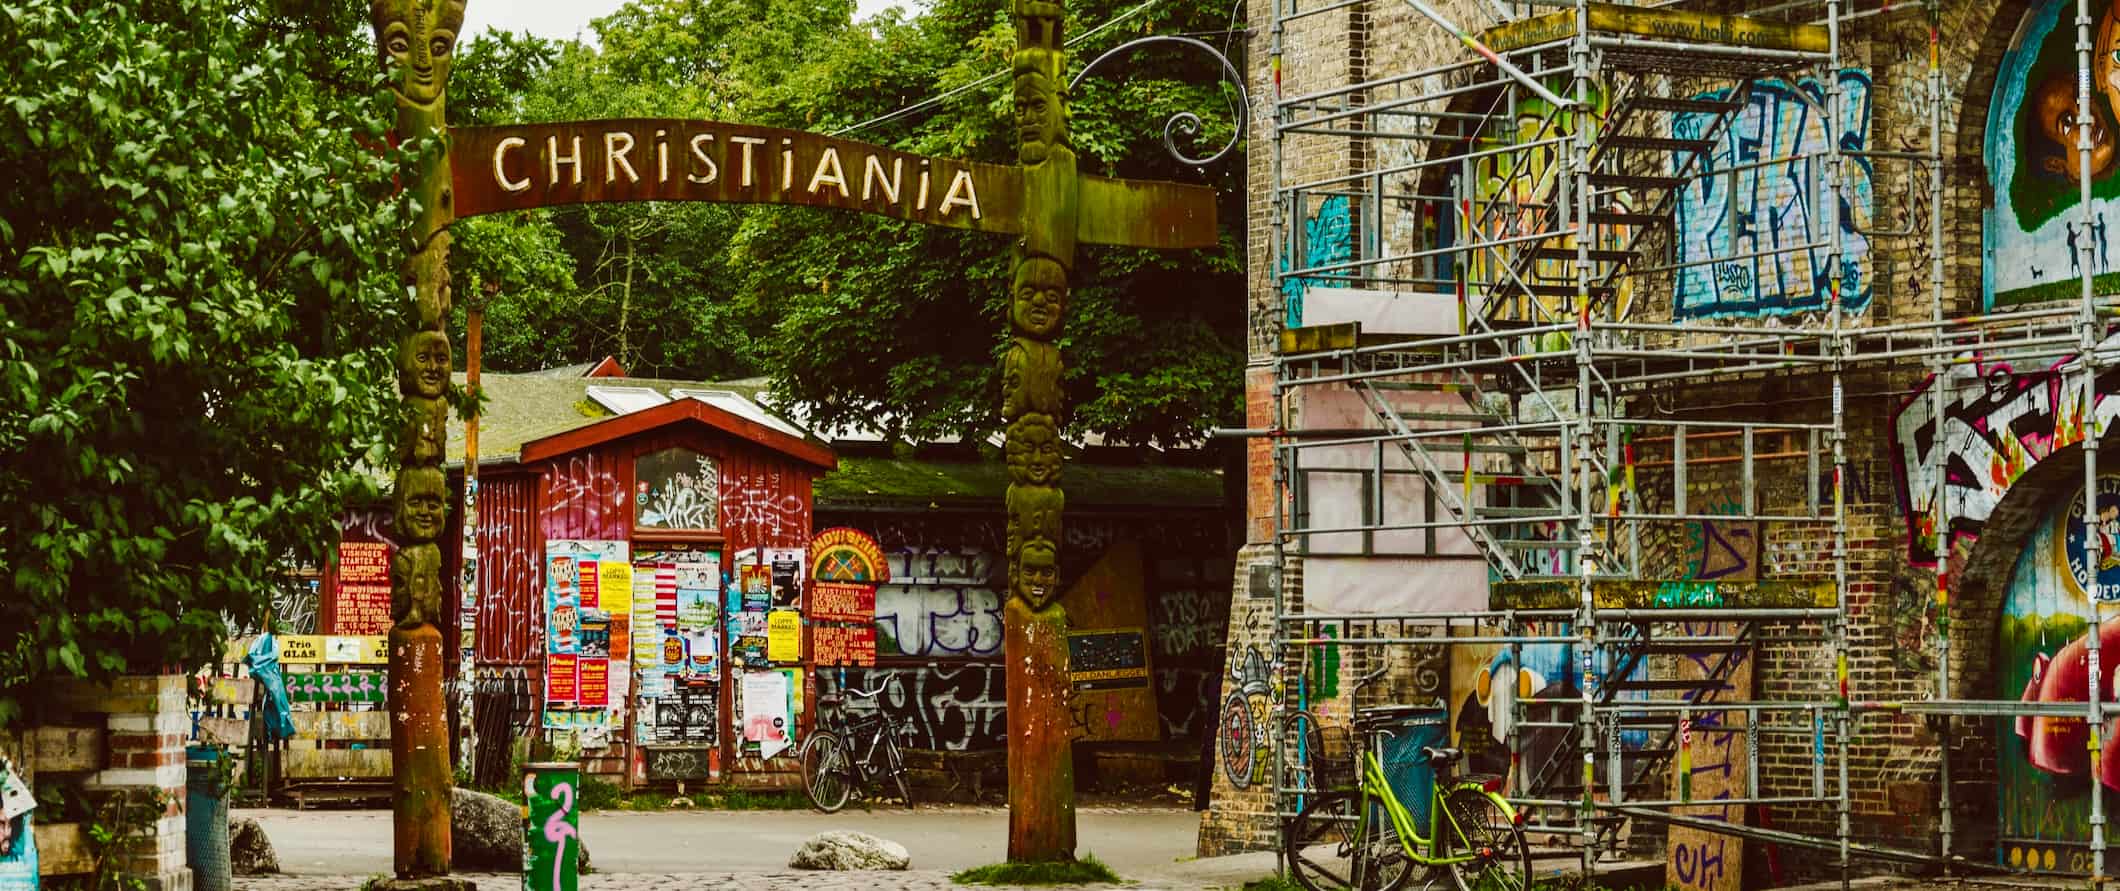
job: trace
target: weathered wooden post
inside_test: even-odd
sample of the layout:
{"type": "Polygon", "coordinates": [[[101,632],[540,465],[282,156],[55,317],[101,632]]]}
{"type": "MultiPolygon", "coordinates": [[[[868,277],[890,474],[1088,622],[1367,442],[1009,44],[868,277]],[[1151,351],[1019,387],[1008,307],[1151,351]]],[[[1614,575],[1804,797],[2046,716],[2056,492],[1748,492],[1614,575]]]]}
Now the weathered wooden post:
{"type": "Polygon", "coordinates": [[[393,626],[389,633],[388,694],[393,762],[394,869],[400,886],[427,888],[468,887],[470,883],[450,879],[450,802],[452,775],[443,688],[445,653],[440,543],[449,503],[442,463],[448,411],[445,400],[452,363],[446,330],[450,297],[447,260],[453,211],[444,114],[449,62],[465,10],[464,0],[371,0],[371,17],[378,48],[396,96],[395,136],[400,142],[434,137],[444,148],[425,154],[411,186],[421,208],[411,227],[404,277],[416,301],[415,328],[401,341],[399,379],[405,422],[399,445],[394,497],[396,549],[391,568],[393,626]]]}
{"type": "Polygon", "coordinates": [[[1017,0],[1014,103],[1024,181],[1023,230],[1013,277],[1010,319],[1013,337],[1003,368],[1003,412],[1010,483],[1007,494],[1010,597],[1004,611],[1009,743],[1010,861],[1072,860],[1076,836],[1069,705],[1067,614],[1059,599],[1058,556],[1064,496],[1060,488],[1061,430],[1065,417],[1057,336],[1062,326],[1077,237],[1078,182],[1075,157],[1067,144],[1061,4],[1047,0],[1017,0]]]}

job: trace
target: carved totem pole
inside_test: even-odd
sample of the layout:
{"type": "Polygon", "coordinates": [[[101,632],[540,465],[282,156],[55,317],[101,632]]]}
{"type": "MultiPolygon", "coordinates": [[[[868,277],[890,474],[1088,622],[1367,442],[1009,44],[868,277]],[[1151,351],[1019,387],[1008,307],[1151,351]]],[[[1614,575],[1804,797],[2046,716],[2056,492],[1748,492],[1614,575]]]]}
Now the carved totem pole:
{"type": "MultiPolygon", "coordinates": [[[[421,209],[410,227],[404,282],[416,301],[416,327],[401,341],[399,383],[406,425],[400,438],[394,498],[397,546],[391,567],[393,625],[388,638],[388,702],[393,760],[394,868],[400,881],[439,886],[450,869],[450,800],[452,775],[443,691],[444,660],[442,563],[440,546],[449,502],[442,464],[448,412],[445,397],[453,360],[445,329],[450,303],[447,257],[453,213],[449,165],[444,151],[426,155],[411,186],[421,209]]],[[[444,106],[450,58],[465,12],[465,0],[371,0],[371,17],[378,48],[396,96],[395,138],[404,141],[430,136],[446,140],[444,106]]]]}
{"type": "Polygon", "coordinates": [[[1010,861],[1072,860],[1075,838],[1067,647],[1068,619],[1059,597],[1058,558],[1064,497],[1060,487],[1061,429],[1066,419],[1056,338],[1063,322],[1077,235],[1078,182],[1075,156],[1067,145],[1061,3],[1046,0],[1017,0],[1015,11],[1014,104],[1024,178],[1023,231],[1014,269],[1010,318],[1013,340],[1003,364],[1003,418],[1006,424],[1008,547],[1011,595],[1005,608],[1009,739],[1010,861]]]}

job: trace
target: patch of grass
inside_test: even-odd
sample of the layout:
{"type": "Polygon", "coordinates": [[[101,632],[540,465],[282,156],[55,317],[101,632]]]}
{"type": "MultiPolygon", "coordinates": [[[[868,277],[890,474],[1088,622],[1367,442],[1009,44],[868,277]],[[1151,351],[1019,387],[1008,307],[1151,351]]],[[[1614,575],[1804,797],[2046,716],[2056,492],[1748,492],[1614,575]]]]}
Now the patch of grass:
{"type": "Polygon", "coordinates": [[[580,785],[576,804],[581,811],[596,811],[622,808],[624,804],[624,794],[618,785],[593,778],[584,778],[580,785]]]}
{"type": "Polygon", "coordinates": [[[703,809],[716,810],[803,810],[811,806],[807,798],[800,793],[790,792],[733,790],[726,793],[702,796],[697,805],[703,809]]]}
{"type": "Polygon", "coordinates": [[[1101,883],[1119,883],[1124,880],[1092,854],[1078,860],[1021,863],[1006,862],[964,870],[952,875],[953,883],[969,885],[1055,885],[1101,883]]]}
{"type": "Polygon", "coordinates": [[[623,805],[625,809],[637,811],[658,811],[670,808],[671,796],[657,792],[637,792],[625,798],[623,805]]]}
{"type": "Polygon", "coordinates": [[[1291,880],[1281,875],[1274,875],[1249,882],[1242,886],[1242,891],[1301,891],[1301,887],[1291,880]]]}

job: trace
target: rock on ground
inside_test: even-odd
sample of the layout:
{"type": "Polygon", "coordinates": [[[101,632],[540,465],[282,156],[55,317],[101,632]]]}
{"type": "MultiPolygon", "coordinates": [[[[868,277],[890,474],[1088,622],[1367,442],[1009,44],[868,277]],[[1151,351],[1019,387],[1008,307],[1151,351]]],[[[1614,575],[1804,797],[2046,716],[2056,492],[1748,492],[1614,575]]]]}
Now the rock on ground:
{"type": "Polygon", "coordinates": [[[281,871],[273,846],[257,820],[249,818],[233,820],[230,827],[230,861],[233,875],[259,875],[279,873],[281,871]]]}
{"type": "Polygon", "coordinates": [[[863,833],[851,831],[827,831],[816,835],[807,840],[788,862],[791,868],[819,870],[906,870],[910,865],[909,851],[900,844],[863,833]]]}
{"type": "MultiPolygon", "coordinates": [[[[490,794],[454,787],[451,802],[451,860],[453,869],[464,871],[487,871],[520,872],[522,868],[524,837],[522,807],[490,794]]],[[[590,852],[583,840],[578,837],[574,840],[579,846],[579,873],[592,872],[590,852]]]]}

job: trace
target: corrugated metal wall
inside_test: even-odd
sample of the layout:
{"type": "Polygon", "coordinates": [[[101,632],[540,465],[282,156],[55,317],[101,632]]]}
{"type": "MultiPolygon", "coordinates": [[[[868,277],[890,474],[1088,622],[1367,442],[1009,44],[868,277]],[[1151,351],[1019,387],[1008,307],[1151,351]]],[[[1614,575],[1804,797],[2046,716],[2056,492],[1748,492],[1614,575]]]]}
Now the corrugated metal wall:
{"type": "Polygon", "coordinates": [[[479,514],[479,590],[484,594],[479,604],[476,645],[481,664],[538,664],[542,598],[542,560],[545,538],[538,521],[540,479],[536,474],[514,473],[503,475],[481,475],[477,506],[479,514]]]}

